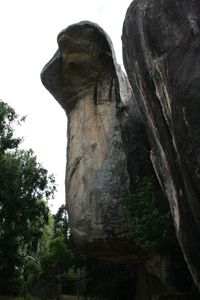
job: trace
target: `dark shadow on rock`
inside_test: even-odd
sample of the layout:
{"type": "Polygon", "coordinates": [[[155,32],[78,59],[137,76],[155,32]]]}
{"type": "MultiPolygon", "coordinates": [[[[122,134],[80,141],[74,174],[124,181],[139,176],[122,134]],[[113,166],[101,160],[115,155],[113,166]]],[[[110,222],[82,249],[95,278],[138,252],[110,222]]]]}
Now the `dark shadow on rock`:
{"type": "Polygon", "coordinates": [[[200,288],[200,257],[199,253],[200,245],[200,151],[200,23],[200,2],[196,0],[170,0],[166,1],[160,0],[135,0],[129,7],[124,24],[123,33],[123,51],[125,67],[135,96],[145,120],[151,147],[151,159],[160,182],[168,197],[174,221],[178,238],[187,262],[197,286],[200,288]]]}

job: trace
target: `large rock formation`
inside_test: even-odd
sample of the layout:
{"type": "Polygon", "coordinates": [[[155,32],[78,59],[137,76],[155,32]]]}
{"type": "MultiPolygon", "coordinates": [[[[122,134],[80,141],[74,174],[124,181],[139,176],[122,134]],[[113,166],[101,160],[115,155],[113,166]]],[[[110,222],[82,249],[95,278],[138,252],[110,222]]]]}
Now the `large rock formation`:
{"type": "Polygon", "coordinates": [[[151,145],[151,159],[160,182],[168,197],[178,237],[189,267],[198,286],[200,289],[200,167],[200,45],[200,0],[135,0],[128,9],[123,30],[123,45],[124,61],[127,72],[135,97],[146,120],[146,124],[151,145]]]}
{"type": "Polygon", "coordinates": [[[79,248],[91,254],[118,260],[125,255],[124,259],[138,261],[139,257],[134,249],[134,245],[127,244],[123,231],[123,225],[126,219],[124,208],[123,197],[124,193],[130,190],[130,184],[136,176],[147,174],[151,168],[149,162],[143,125],[139,114],[132,104],[132,92],[126,77],[117,64],[110,39],[98,25],[88,22],[82,22],[70,26],[59,34],[58,39],[59,50],[44,68],[41,76],[43,84],[53,95],[67,113],[68,123],[68,138],[66,184],[66,195],[70,226],[73,235],[79,248]],[[131,163],[127,162],[131,155],[131,163]]]}

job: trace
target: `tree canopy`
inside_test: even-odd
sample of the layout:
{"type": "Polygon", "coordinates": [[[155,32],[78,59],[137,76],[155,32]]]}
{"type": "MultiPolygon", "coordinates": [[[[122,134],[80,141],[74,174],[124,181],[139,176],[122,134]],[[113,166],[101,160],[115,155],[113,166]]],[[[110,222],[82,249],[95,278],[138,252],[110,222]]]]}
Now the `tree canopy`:
{"type": "Polygon", "coordinates": [[[54,194],[55,188],[55,181],[53,175],[48,175],[47,171],[38,161],[32,150],[24,150],[18,149],[22,139],[15,136],[15,132],[14,127],[24,121],[24,117],[20,118],[10,106],[4,102],[0,101],[0,195],[0,288],[1,294],[8,294],[17,293],[20,288],[23,260],[28,255],[32,255],[37,252],[37,248],[38,242],[43,233],[45,224],[48,222],[48,208],[45,202],[54,194]]]}

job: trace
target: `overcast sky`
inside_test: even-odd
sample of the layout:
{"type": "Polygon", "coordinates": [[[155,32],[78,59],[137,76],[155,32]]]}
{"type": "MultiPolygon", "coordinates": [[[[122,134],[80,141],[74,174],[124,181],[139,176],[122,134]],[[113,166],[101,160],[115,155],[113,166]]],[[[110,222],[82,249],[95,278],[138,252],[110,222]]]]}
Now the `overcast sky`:
{"type": "Polygon", "coordinates": [[[51,205],[52,211],[55,212],[60,205],[65,202],[64,184],[66,157],[66,145],[67,141],[66,136],[67,120],[64,112],[54,99],[42,85],[40,79],[40,73],[43,67],[53,55],[57,48],[57,44],[56,39],[59,32],[70,24],[84,20],[89,20],[97,23],[108,33],[112,40],[116,54],[118,63],[122,64],[121,49],[121,40],[122,26],[126,11],[129,5],[133,1],[129,0],[21,0],[0,0],[0,36],[1,40],[0,51],[0,99],[8,103],[21,115],[27,115],[26,121],[18,132],[24,137],[23,148],[32,148],[36,154],[40,163],[51,173],[55,174],[58,187],[58,191],[51,205]]]}

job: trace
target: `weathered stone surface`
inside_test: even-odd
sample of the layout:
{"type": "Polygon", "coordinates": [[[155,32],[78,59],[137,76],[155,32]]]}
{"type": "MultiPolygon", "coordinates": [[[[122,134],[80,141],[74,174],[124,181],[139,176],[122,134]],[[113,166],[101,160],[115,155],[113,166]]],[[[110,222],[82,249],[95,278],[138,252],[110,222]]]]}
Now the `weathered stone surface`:
{"type": "Polygon", "coordinates": [[[129,7],[124,24],[123,33],[123,45],[124,61],[127,72],[135,97],[146,120],[146,125],[151,145],[151,159],[160,182],[168,197],[175,224],[177,235],[196,284],[200,287],[200,171],[200,79],[200,0],[135,0],[129,7]]]}
{"type": "Polygon", "coordinates": [[[126,217],[124,209],[123,198],[124,193],[130,190],[130,186],[135,176],[147,174],[151,168],[150,166],[144,130],[141,118],[139,114],[132,104],[132,92],[127,79],[116,62],[114,53],[110,39],[98,25],[88,22],[82,22],[70,26],[58,35],[58,41],[59,49],[51,60],[43,69],[41,78],[44,85],[51,92],[67,113],[68,121],[68,138],[66,184],[66,194],[70,225],[74,237],[79,248],[91,254],[116,260],[139,260],[138,256],[134,249],[134,245],[128,245],[123,232],[123,226],[126,217]],[[131,156],[131,163],[127,162],[131,156]]]}

